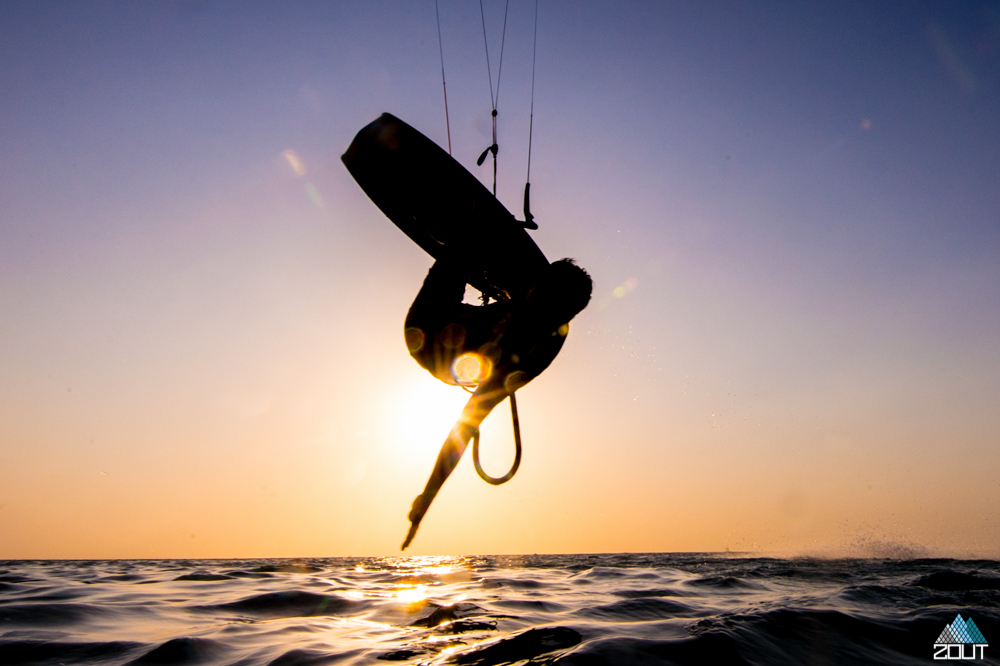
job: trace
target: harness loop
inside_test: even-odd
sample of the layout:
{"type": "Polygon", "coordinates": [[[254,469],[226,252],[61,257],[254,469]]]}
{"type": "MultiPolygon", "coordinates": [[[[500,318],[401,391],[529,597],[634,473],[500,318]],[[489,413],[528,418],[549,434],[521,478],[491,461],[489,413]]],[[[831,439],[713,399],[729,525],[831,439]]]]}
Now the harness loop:
{"type": "Polygon", "coordinates": [[[477,473],[483,480],[492,485],[501,485],[512,479],[519,468],[522,452],[519,424],[515,397],[513,393],[510,395],[511,409],[515,441],[515,458],[512,466],[508,473],[501,477],[491,477],[483,470],[479,458],[479,452],[480,432],[477,427],[473,435],[473,461],[477,473]]]}

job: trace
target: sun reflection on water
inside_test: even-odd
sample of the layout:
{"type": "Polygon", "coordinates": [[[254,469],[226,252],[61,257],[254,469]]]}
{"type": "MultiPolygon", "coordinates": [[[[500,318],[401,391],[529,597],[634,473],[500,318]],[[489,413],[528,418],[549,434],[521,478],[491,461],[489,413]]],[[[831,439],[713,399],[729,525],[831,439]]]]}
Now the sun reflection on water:
{"type": "Polygon", "coordinates": [[[408,557],[390,557],[382,558],[381,562],[389,569],[393,569],[397,575],[413,576],[428,575],[426,576],[445,575],[468,569],[470,565],[469,558],[453,556],[410,556],[408,557]]]}
{"type": "Polygon", "coordinates": [[[408,585],[403,587],[395,592],[395,596],[398,601],[405,604],[416,604],[424,601],[428,598],[427,585],[421,584],[416,585],[408,585]]]}

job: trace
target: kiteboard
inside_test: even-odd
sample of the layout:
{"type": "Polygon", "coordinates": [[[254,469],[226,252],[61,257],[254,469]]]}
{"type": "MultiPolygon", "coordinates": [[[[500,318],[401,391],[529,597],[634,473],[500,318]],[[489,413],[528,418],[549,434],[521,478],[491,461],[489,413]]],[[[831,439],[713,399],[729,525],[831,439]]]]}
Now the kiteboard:
{"type": "Polygon", "coordinates": [[[548,266],[548,261],[522,225],[479,180],[436,144],[418,131],[389,113],[385,113],[358,132],[342,159],[348,170],[369,197],[397,227],[435,259],[448,259],[468,277],[465,281],[486,295],[499,299],[523,297],[538,281],[539,274],[548,266]]]}

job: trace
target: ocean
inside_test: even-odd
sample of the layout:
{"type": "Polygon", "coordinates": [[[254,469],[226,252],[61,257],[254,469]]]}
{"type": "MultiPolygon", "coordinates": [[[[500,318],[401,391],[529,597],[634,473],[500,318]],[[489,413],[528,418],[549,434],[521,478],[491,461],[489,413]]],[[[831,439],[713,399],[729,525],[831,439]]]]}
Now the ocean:
{"type": "Polygon", "coordinates": [[[67,665],[172,664],[306,666],[330,664],[435,664],[485,666],[508,664],[594,665],[601,664],[930,664],[936,653],[970,657],[965,663],[1000,664],[1000,562],[983,560],[782,559],[722,554],[691,553],[220,560],[0,561],[0,664],[67,665]],[[948,626],[970,629],[952,648],[934,648],[948,626]],[[985,640],[986,648],[977,648],[968,636],[985,640]]]}

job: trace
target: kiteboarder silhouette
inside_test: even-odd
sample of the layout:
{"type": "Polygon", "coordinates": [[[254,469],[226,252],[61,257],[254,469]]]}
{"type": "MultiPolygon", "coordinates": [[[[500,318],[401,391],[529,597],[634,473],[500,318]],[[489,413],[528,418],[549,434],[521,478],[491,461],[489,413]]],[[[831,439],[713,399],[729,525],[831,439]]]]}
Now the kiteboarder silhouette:
{"type": "MultiPolygon", "coordinates": [[[[403,332],[410,355],[435,377],[447,383],[462,386],[473,393],[443,445],[423,492],[415,498],[409,516],[411,524],[402,549],[410,544],[426,511],[472,440],[474,468],[483,479],[496,486],[512,479],[521,461],[521,442],[515,392],[543,372],[558,354],[569,331],[569,321],[588,305],[593,286],[589,275],[569,258],[551,264],[524,229],[538,229],[530,209],[530,176],[533,117],[535,53],[533,49],[531,106],[523,221],[519,221],[496,199],[498,100],[507,14],[506,7],[495,90],[490,66],[485,17],[481,8],[492,109],[492,144],[478,157],[478,166],[492,153],[494,181],[492,194],[451,156],[451,141],[439,13],[438,29],[448,153],[416,130],[387,112],[360,130],[342,158],[347,168],[372,201],[407,235],[436,259],[406,316],[403,332]],[[479,425],[498,404],[510,398],[516,451],[513,465],[506,475],[495,479],[483,472],[478,455],[479,425]],[[467,284],[481,292],[482,305],[463,303],[467,284]]],[[[537,7],[535,3],[535,35],[537,47],[537,7]]]]}
{"type": "MultiPolygon", "coordinates": [[[[402,548],[409,546],[425,513],[488,414],[507,397],[514,401],[514,393],[546,369],[560,350],[568,333],[570,320],[588,304],[593,286],[588,274],[568,258],[550,264],[519,221],[468,171],[429,139],[387,112],[360,131],[341,159],[372,201],[406,234],[436,259],[406,316],[403,333],[410,355],[436,378],[451,384],[475,389],[443,445],[423,492],[414,500],[409,516],[411,527],[402,548]],[[483,294],[482,305],[463,303],[467,283],[483,294]]],[[[476,458],[477,471],[491,483],[501,483],[512,477],[520,458],[519,451],[513,470],[499,480],[485,476],[476,458]]]]}

